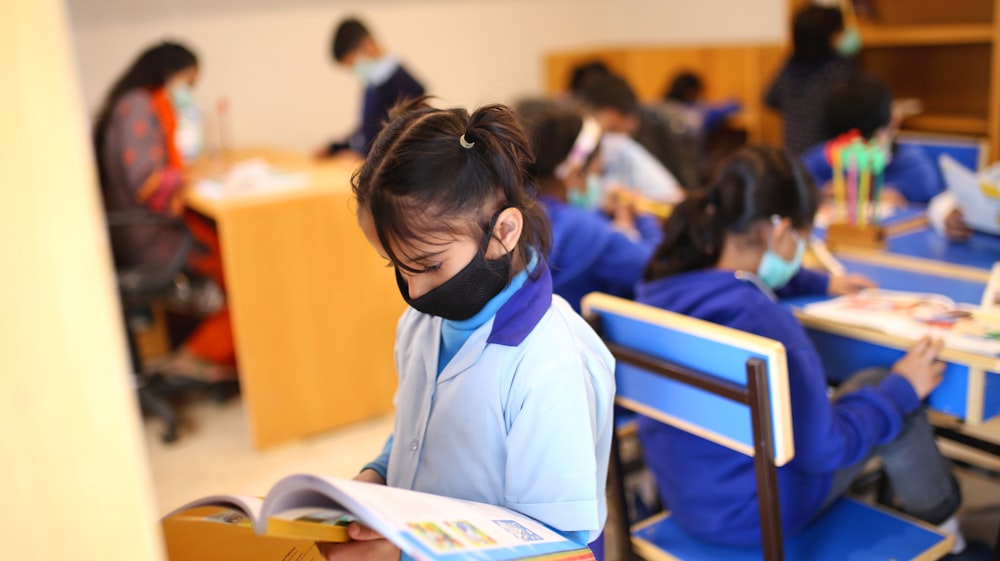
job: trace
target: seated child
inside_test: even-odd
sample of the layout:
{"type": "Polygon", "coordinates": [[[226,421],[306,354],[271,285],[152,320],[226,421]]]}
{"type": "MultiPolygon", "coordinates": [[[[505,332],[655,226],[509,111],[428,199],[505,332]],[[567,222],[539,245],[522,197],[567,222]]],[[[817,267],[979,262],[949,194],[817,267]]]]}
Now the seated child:
{"type": "MultiPolygon", "coordinates": [[[[353,180],[361,229],[375,250],[391,266],[402,298],[409,304],[397,327],[395,352],[398,381],[394,430],[380,456],[363,470],[355,479],[503,506],[535,518],[584,546],[598,537],[606,522],[605,488],[612,431],[613,358],[589,325],[561,298],[552,294],[552,279],[547,261],[550,233],[543,209],[529,192],[531,148],[511,109],[498,105],[485,106],[470,114],[463,109],[436,109],[419,100],[396,109],[353,180]]],[[[321,545],[328,559],[400,559],[400,550],[367,528],[354,523],[347,529],[354,542],[321,545]]]]}
{"type": "MultiPolygon", "coordinates": [[[[780,341],[786,348],[795,450],[794,460],[777,470],[784,535],[795,535],[844,492],[872,457],[879,456],[902,511],[956,534],[956,551],[965,546],[954,517],[962,498],[947,461],[940,454],[920,401],[940,383],[944,364],[935,360],[942,342],[923,339],[888,370],[866,371],[846,381],[832,400],[827,395],[827,382],[818,354],[792,312],[777,302],[775,294],[846,293],[871,284],[861,277],[829,277],[799,268],[818,202],[817,190],[797,159],[781,149],[748,146],[732,154],[706,191],[693,195],[676,208],[664,226],[664,238],[637,288],[636,301],[780,341]]],[[[642,416],[636,425],[647,463],[676,522],[688,532],[707,541],[737,546],[761,543],[753,458],[642,416]]]]}
{"type": "MultiPolygon", "coordinates": [[[[890,157],[884,172],[884,193],[897,202],[927,203],[936,195],[945,189],[936,165],[927,153],[919,146],[894,144],[894,140],[898,130],[898,123],[892,113],[892,96],[888,88],[879,80],[871,76],[858,75],[832,90],[825,107],[826,137],[831,140],[852,131],[857,131],[864,140],[876,142],[888,150],[890,157]]],[[[827,142],[811,147],[801,158],[818,186],[823,186],[832,180],[833,171],[827,156],[827,142]]]]}
{"type": "Polygon", "coordinates": [[[629,184],[640,189],[650,198],[667,203],[678,202],[683,196],[683,190],[692,188],[697,179],[693,177],[681,177],[691,150],[685,150],[682,137],[673,133],[668,123],[653,109],[640,105],[632,88],[624,78],[613,74],[593,71],[588,74],[574,94],[576,98],[597,120],[606,134],[619,134],[633,142],[623,143],[615,139],[615,144],[622,144],[621,148],[608,145],[606,150],[642,152],[645,158],[657,163],[669,180],[667,184],[659,185],[656,192],[635,180],[629,184]]]}
{"type": "Polygon", "coordinates": [[[611,218],[601,209],[593,210],[601,196],[600,173],[601,130],[596,121],[567,106],[556,106],[541,115],[536,115],[525,121],[535,152],[534,174],[540,194],[540,199],[552,225],[553,247],[549,262],[552,272],[554,292],[563,297],[578,311],[582,297],[592,291],[599,291],[632,299],[634,285],[639,279],[660,237],[659,222],[649,215],[636,215],[624,196],[613,202],[611,218]]]}
{"type": "MultiPolygon", "coordinates": [[[[675,75],[665,93],[659,107],[663,107],[667,112],[676,113],[682,121],[678,126],[686,126],[697,137],[703,142],[706,135],[714,129],[725,119],[741,110],[741,106],[739,102],[732,100],[723,102],[709,103],[704,100],[704,83],[698,75],[688,70],[675,75]]],[[[671,124],[674,125],[675,120],[671,118],[671,124]]]]}

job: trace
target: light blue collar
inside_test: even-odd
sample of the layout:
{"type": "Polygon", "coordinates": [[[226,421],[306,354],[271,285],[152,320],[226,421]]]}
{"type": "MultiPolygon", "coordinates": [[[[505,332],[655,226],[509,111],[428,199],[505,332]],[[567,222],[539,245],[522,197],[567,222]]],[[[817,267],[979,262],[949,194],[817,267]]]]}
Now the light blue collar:
{"type": "MultiPolygon", "coordinates": [[[[437,372],[439,376],[473,333],[480,327],[498,315],[522,290],[530,275],[538,265],[538,254],[532,251],[532,257],[527,267],[515,276],[503,290],[487,302],[485,306],[471,318],[459,321],[447,320],[442,320],[437,372]]],[[[499,317],[494,322],[494,331],[511,323],[503,321],[499,317]]]]}
{"type": "Polygon", "coordinates": [[[532,250],[532,257],[525,269],[518,273],[504,289],[490,300],[484,307],[471,318],[459,321],[447,320],[443,322],[446,329],[462,330],[471,332],[488,321],[525,283],[529,274],[536,268],[538,261],[538,255],[532,250]]]}

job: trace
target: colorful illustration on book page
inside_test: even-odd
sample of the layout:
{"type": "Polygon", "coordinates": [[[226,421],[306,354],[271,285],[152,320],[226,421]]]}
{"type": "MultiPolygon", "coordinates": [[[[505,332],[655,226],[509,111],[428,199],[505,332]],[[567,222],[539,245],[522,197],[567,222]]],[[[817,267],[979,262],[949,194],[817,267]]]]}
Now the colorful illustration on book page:
{"type": "Polygon", "coordinates": [[[902,336],[917,338],[927,335],[944,339],[945,346],[966,351],[995,355],[1000,353],[1000,311],[961,304],[957,305],[949,299],[939,295],[873,290],[867,290],[853,296],[847,296],[807,306],[807,311],[818,316],[849,323],[866,325],[902,336]]]}
{"type": "Polygon", "coordinates": [[[408,526],[415,531],[418,536],[429,545],[435,549],[441,551],[453,550],[463,548],[463,545],[435,523],[431,522],[419,522],[417,523],[409,523],[408,526]]]}
{"type": "Polygon", "coordinates": [[[538,541],[542,541],[543,538],[514,520],[494,520],[495,525],[496,524],[521,541],[527,542],[538,541]]]}
{"type": "Polygon", "coordinates": [[[919,324],[932,328],[947,331],[958,336],[979,339],[1000,339],[1000,314],[970,306],[956,305],[949,300],[930,294],[905,295],[875,292],[863,294],[856,299],[859,310],[880,311],[888,311],[906,316],[919,324]]]}
{"type": "Polygon", "coordinates": [[[925,321],[930,322],[934,319],[953,311],[955,307],[954,303],[949,299],[930,294],[914,294],[885,291],[864,291],[854,296],[847,297],[844,309],[859,312],[889,313],[911,318],[917,321],[925,321]]]}
{"type": "Polygon", "coordinates": [[[252,527],[252,521],[240,511],[226,509],[205,517],[206,521],[221,523],[239,526],[252,527]]]}
{"type": "Polygon", "coordinates": [[[445,524],[456,531],[470,543],[478,547],[495,545],[496,541],[473,524],[467,521],[450,521],[445,524]]]}

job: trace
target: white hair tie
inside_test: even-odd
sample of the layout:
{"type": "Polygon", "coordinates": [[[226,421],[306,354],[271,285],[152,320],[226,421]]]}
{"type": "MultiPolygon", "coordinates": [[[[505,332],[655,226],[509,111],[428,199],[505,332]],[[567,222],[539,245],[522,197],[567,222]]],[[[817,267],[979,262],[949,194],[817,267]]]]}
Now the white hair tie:
{"type": "Polygon", "coordinates": [[[471,149],[475,144],[475,142],[470,142],[466,140],[465,135],[466,134],[462,134],[460,137],[460,143],[463,148],[467,149],[471,149]]]}

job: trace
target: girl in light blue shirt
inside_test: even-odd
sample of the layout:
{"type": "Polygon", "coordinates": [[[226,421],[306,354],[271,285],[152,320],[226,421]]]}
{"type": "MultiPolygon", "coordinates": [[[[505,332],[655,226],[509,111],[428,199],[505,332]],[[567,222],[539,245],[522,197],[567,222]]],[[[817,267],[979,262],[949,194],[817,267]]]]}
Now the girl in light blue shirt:
{"type": "MultiPolygon", "coordinates": [[[[463,109],[440,110],[417,101],[400,108],[377,138],[366,161],[353,180],[360,224],[371,245],[393,268],[401,295],[409,305],[398,323],[395,354],[398,381],[394,430],[382,454],[356,477],[360,480],[503,506],[535,518],[584,546],[600,535],[606,516],[604,494],[612,429],[613,359],[599,338],[562,298],[552,295],[552,279],[545,259],[551,238],[545,214],[529,190],[534,188],[527,167],[534,155],[511,110],[497,104],[478,109],[471,115],[463,109]]],[[[399,549],[370,530],[354,524],[349,529],[353,542],[322,546],[328,559],[399,559],[399,549]]]]}

